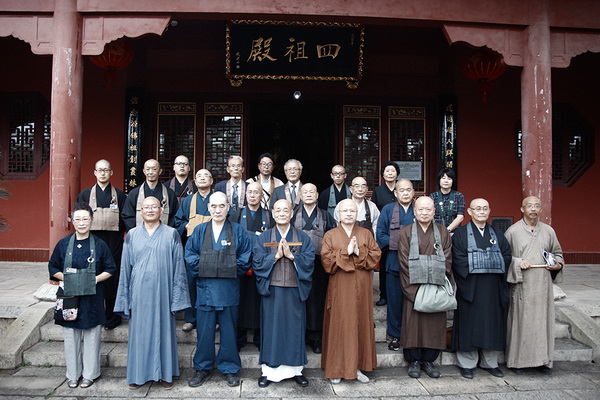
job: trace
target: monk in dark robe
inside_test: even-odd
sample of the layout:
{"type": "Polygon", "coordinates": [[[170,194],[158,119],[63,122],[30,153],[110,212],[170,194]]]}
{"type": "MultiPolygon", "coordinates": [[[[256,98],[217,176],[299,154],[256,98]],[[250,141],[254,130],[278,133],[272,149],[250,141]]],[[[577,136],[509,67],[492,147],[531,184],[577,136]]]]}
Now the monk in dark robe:
{"type": "Polygon", "coordinates": [[[416,293],[422,283],[431,283],[440,285],[444,283],[444,275],[448,276],[449,280],[453,281],[452,275],[451,236],[445,227],[434,222],[435,206],[433,200],[427,197],[420,197],[414,204],[415,223],[406,227],[399,233],[398,258],[400,269],[400,281],[404,296],[400,345],[403,349],[404,357],[409,364],[408,375],[414,378],[419,378],[421,369],[426,372],[429,377],[440,378],[440,372],[434,367],[433,363],[438,357],[441,351],[446,348],[446,312],[428,313],[418,312],[413,309],[416,293]],[[415,283],[416,276],[411,277],[410,271],[417,271],[420,266],[414,266],[414,262],[420,262],[420,256],[439,256],[430,258],[431,264],[422,266],[432,272],[428,278],[437,278],[437,281],[415,283]],[[410,245],[414,234],[417,241],[415,246],[410,245]],[[412,250],[416,260],[411,257],[409,269],[409,256],[412,250]]]}
{"type": "Polygon", "coordinates": [[[339,383],[342,379],[356,379],[362,383],[369,383],[369,378],[361,371],[372,371],[376,365],[376,353],[373,318],[372,272],[376,267],[382,253],[370,231],[356,225],[357,205],[352,199],[340,201],[338,210],[340,225],[336,228],[327,232],[323,240],[321,256],[324,269],[327,273],[331,274],[327,294],[324,324],[322,366],[325,371],[325,377],[335,384],[339,383]]]}

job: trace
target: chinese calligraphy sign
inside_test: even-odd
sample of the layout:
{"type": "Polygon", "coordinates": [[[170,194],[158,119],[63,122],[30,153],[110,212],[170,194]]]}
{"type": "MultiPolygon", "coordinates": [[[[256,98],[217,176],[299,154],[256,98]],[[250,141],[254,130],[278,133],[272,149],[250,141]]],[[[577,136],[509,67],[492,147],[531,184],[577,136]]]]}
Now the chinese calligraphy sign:
{"type": "Polygon", "coordinates": [[[232,21],[227,24],[226,37],[226,73],[233,86],[240,86],[243,79],[313,80],[331,80],[346,81],[348,87],[355,88],[362,77],[364,40],[364,29],[358,24],[303,22],[263,21],[232,21]]]}

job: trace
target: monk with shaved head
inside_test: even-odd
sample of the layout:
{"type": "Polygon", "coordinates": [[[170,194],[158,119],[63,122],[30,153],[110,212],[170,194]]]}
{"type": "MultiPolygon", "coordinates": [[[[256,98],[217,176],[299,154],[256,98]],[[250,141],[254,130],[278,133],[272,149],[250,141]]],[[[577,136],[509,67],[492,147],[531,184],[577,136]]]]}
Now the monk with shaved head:
{"type": "Polygon", "coordinates": [[[512,258],[507,279],[510,285],[510,301],[508,311],[508,331],[506,355],[507,366],[518,374],[522,373],[524,368],[536,368],[547,374],[552,372],[554,349],[554,302],[552,281],[561,281],[564,262],[562,249],[553,228],[539,220],[542,210],[542,203],[537,196],[529,196],[523,199],[520,209],[524,217],[508,228],[505,234],[512,249],[512,258]]]}

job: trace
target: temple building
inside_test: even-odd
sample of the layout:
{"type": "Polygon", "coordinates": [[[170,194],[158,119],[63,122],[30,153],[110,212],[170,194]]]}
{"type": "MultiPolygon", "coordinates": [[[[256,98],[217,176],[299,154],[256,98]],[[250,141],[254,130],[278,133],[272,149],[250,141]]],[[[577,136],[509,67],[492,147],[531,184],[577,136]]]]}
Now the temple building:
{"type": "Polygon", "coordinates": [[[284,180],[283,163],[291,157],[303,162],[302,182],[314,182],[321,191],[331,184],[330,171],[334,164],[344,164],[349,179],[359,175],[367,179],[370,190],[382,183],[380,165],[389,159],[399,163],[401,176],[412,180],[418,195],[438,190],[435,178],[440,168],[451,167],[457,172],[458,189],[468,201],[481,196],[491,203],[493,223],[504,229],[521,217],[520,204],[526,194],[541,197],[544,208],[541,220],[554,226],[569,263],[600,263],[600,245],[592,233],[600,220],[600,209],[593,206],[598,197],[600,109],[600,2],[593,0],[534,0],[474,1],[410,0],[382,1],[346,0],[296,1],[162,0],[1,0],[0,5],[0,219],[0,261],[46,261],[56,242],[70,232],[70,210],[80,190],[95,184],[94,163],[105,158],[113,164],[112,184],[127,191],[144,182],[143,161],[156,157],[163,166],[162,181],[174,176],[173,161],[180,153],[191,159],[192,173],[201,168],[210,169],[216,182],[227,178],[227,156],[240,155],[245,159],[245,178],[257,175],[257,156],[268,151],[276,158],[274,175],[284,180]]]}

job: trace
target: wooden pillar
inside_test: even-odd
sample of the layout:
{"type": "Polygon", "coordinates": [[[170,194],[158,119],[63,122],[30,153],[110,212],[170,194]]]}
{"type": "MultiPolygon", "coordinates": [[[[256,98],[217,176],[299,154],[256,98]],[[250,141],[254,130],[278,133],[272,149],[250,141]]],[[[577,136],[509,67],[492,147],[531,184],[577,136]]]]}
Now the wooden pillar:
{"type": "Polygon", "coordinates": [[[77,11],[77,0],[56,0],[53,21],[53,57],[51,103],[51,140],[50,163],[50,231],[49,244],[50,252],[61,238],[70,233],[69,224],[70,210],[79,192],[82,116],[82,90],[83,70],[81,48],[82,17],[77,11]]]}
{"type": "MultiPolygon", "coordinates": [[[[536,9],[531,9],[532,23],[525,31],[526,41],[521,78],[521,96],[522,142],[522,183],[524,196],[534,195],[540,198],[543,206],[543,213],[540,219],[547,224],[551,223],[552,185],[552,105],[551,82],[551,50],[550,31],[545,1],[541,1],[536,9]]],[[[530,2],[531,5],[539,2],[530,2]]]]}

